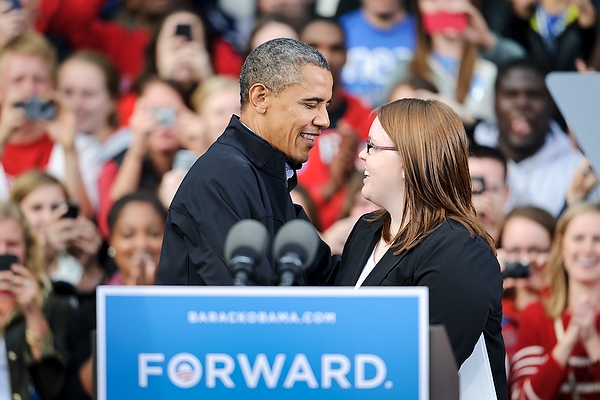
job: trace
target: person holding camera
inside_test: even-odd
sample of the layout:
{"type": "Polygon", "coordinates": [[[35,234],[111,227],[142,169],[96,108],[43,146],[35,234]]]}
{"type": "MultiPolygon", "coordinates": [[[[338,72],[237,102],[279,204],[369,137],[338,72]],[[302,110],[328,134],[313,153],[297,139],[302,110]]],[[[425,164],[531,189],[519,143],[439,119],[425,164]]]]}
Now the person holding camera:
{"type": "Polygon", "coordinates": [[[504,279],[503,312],[502,332],[509,362],[514,354],[522,312],[526,307],[549,293],[550,281],[550,276],[547,266],[551,242],[554,235],[556,222],[553,216],[543,209],[531,206],[515,207],[505,218],[500,228],[497,241],[498,257],[503,270],[502,274],[504,279]]]}
{"type": "Polygon", "coordinates": [[[512,360],[512,372],[511,399],[600,399],[600,204],[583,202],[568,208],[558,220],[555,235],[552,242],[548,264],[551,285],[549,297],[532,304],[522,312],[515,355],[512,360]]]}
{"type": "Polygon", "coordinates": [[[192,94],[191,103],[195,113],[188,112],[182,113],[178,127],[178,136],[183,149],[177,152],[173,165],[173,169],[164,174],[158,191],[160,199],[167,209],[183,179],[197,158],[203,154],[217,139],[228,125],[231,115],[240,113],[240,104],[239,95],[240,89],[238,80],[232,77],[220,75],[215,75],[207,79],[197,87],[192,94]]]}
{"type": "Polygon", "coordinates": [[[155,74],[165,79],[169,79],[179,83],[189,93],[208,78],[215,75],[211,50],[211,45],[208,32],[210,28],[200,15],[189,9],[177,9],[174,11],[166,14],[147,50],[145,74],[155,74]]]}
{"type": "Polygon", "coordinates": [[[4,190],[21,173],[33,168],[44,169],[48,164],[54,143],[45,128],[48,121],[54,118],[54,105],[49,102],[53,90],[52,73],[55,63],[55,55],[49,43],[39,35],[28,34],[17,38],[0,50],[0,100],[1,104],[0,125],[0,151],[2,155],[4,190]]]}
{"type": "Polygon", "coordinates": [[[56,295],[44,271],[44,263],[35,235],[23,215],[14,203],[0,203],[0,333],[0,398],[30,400],[42,398],[46,400],[61,399],[67,376],[68,351],[67,346],[68,327],[72,310],[66,298],[56,295]]]}
{"type": "Polygon", "coordinates": [[[99,262],[98,255],[102,240],[97,228],[93,222],[82,215],[77,204],[70,201],[65,187],[60,181],[48,174],[38,170],[32,170],[21,175],[16,181],[10,192],[10,200],[19,206],[36,235],[38,241],[44,252],[45,270],[52,281],[56,290],[62,293],[80,297],[94,292],[95,288],[104,279],[104,272],[99,262]]]}
{"type": "Polygon", "coordinates": [[[184,99],[178,86],[172,82],[153,77],[146,81],[142,88],[141,95],[137,100],[134,112],[130,120],[129,127],[131,131],[131,142],[129,147],[114,157],[103,166],[99,178],[99,192],[100,200],[97,218],[98,225],[104,237],[108,236],[107,216],[114,202],[123,196],[139,189],[146,189],[156,194],[164,174],[172,169],[176,152],[180,149],[180,142],[176,134],[176,129],[182,114],[190,111],[185,107],[184,99]]]}
{"type": "Polygon", "coordinates": [[[33,33],[28,33],[12,40],[0,50],[0,158],[1,162],[0,175],[0,198],[8,198],[8,191],[17,177],[28,170],[38,169],[50,172],[64,182],[70,194],[81,207],[82,214],[92,216],[93,210],[83,183],[80,171],[86,169],[86,159],[80,159],[81,145],[76,139],[76,119],[74,113],[66,107],[62,107],[55,101],[54,86],[55,52],[49,42],[41,36],[33,33]]]}
{"type": "Polygon", "coordinates": [[[209,21],[194,8],[182,7],[176,7],[163,14],[159,18],[151,36],[149,35],[144,43],[143,58],[143,68],[135,74],[139,74],[132,91],[121,98],[119,106],[119,119],[127,123],[133,110],[133,105],[139,93],[139,82],[151,76],[157,76],[163,79],[175,82],[182,88],[185,101],[189,104],[190,96],[199,85],[210,77],[216,75],[223,75],[238,78],[243,59],[225,39],[216,36],[209,21]]]}

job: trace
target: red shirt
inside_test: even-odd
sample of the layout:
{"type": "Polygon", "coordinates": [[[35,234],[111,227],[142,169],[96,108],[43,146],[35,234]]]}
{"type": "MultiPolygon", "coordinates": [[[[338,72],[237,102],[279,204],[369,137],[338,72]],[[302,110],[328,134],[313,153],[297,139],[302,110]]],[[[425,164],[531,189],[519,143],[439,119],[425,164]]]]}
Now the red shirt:
{"type": "MultiPolygon", "coordinates": [[[[554,320],[548,317],[543,306],[539,301],[529,306],[522,312],[515,355],[511,361],[511,398],[520,400],[531,399],[572,399],[572,387],[577,391],[581,400],[590,399],[600,399],[600,364],[590,365],[590,361],[581,342],[576,344],[565,367],[560,366],[554,359],[551,354],[554,347],[557,343],[554,320]],[[573,383],[568,379],[571,374],[573,378],[573,383]]],[[[572,315],[564,312],[561,316],[561,322],[565,332],[569,324],[572,315]]],[[[600,330],[600,317],[596,316],[596,327],[600,330]]]]}
{"type": "MultiPolygon", "coordinates": [[[[98,15],[105,0],[42,0],[39,7],[36,29],[41,32],[51,32],[64,38],[76,49],[89,49],[98,51],[106,55],[115,63],[121,74],[122,87],[123,93],[128,92],[134,80],[141,72],[143,67],[145,50],[150,40],[150,31],[140,28],[130,29],[119,23],[100,19],[98,15]]],[[[231,44],[218,37],[213,44],[213,52],[212,57],[215,73],[235,76],[239,75],[244,59],[236,52],[231,44]]]]}
{"type": "Polygon", "coordinates": [[[521,311],[515,307],[514,301],[507,299],[502,299],[502,309],[503,313],[502,324],[502,335],[505,343],[506,353],[508,360],[511,360],[516,349],[518,334],[518,329],[521,315],[521,311]]]}
{"type": "Polygon", "coordinates": [[[54,143],[46,133],[38,139],[32,142],[23,144],[7,143],[4,150],[1,160],[10,188],[16,178],[23,173],[33,169],[38,169],[43,170],[47,167],[54,143]]]}

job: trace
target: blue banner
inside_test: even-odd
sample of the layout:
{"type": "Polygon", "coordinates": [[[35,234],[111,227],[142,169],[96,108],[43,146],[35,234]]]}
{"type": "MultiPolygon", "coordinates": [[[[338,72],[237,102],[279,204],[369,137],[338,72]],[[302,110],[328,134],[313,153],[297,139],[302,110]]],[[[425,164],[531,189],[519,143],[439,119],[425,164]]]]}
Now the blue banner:
{"type": "Polygon", "coordinates": [[[129,287],[101,286],[98,290],[97,371],[98,375],[98,399],[291,399],[427,399],[429,362],[428,345],[428,288],[354,288],[202,287],[129,287]]]}

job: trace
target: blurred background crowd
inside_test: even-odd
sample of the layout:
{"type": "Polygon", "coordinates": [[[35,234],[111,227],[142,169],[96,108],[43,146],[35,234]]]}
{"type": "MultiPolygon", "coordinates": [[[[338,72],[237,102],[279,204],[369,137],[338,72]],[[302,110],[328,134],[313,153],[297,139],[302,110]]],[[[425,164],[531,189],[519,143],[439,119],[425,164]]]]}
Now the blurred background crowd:
{"type": "Polygon", "coordinates": [[[190,165],[210,147],[240,108],[238,77],[246,54],[263,42],[278,37],[296,38],[318,49],[330,63],[334,84],[329,127],[317,139],[308,162],[298,171],[299,185],[292,192],[293,201],[302,205],[333,252],[340,255],[351,228],[360,216],[376,208],[361,196],[363,166],[357,154],[365,146],[375,107],[403,97],[434,98],[449,104],[462,119],[470,140],[474,202],[480,219],[496,241],[505,281],[503,330],[513,398],[551,398],[566,390],[600,400],[600,360],[572,361],[599,337],[600,277],[600,193],[597,177],[545,87],[545,75],[552,71],[593,72],[600,67],[599,0],[0,0],[0,299],[0,399],[88,399],[92,391],[91,333],[95,328],[95,289],[99,284],[128,285],[154,284],[166,215],[171,200],[190,165]],[[571,322],[561,335],[547,321],[571,322]],[[534,356],[540,346],[553,356],[546,359],[534,356]]]}

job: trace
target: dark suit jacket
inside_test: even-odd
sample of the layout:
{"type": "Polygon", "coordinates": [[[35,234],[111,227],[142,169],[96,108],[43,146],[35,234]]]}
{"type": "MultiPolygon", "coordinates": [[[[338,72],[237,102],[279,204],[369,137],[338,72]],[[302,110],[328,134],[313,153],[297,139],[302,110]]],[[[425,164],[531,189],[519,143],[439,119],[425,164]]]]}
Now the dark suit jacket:
{"type": "MultiPolygon", "coordinates": [[[[224,256],[224,244],[229,229],[237,222],[244,219],[255,219],[266,226],[271,243],[281,227],[292,219],[309,219],[302,208],[293,204],[289,192],[296,184],[295,175],[288,180],[286,174],[286,158],[284,153],[276,150],[266,141],[252,132],[240,122],[237,116],[233,116],[226,130],[206,153],[197,160],[183,180],[170,206],[165,228],[156,284],[164,285],[233,285],[233,278],[224,256]]],[[[299,284],[314,285],[331,285],[334,270],[328,246],[321,240],[315,262],[299,278],[299,284]]],[[[269,284],[277,276],[274,257],[269,251],[264,260],[255,270],[260,284],[269,284]]]]}
{"type": "MultiPolygon", "coordinates": [[[[501,307],[502,283],[499,264],[492,250],[482,237],[470,235],[467,229],[458,222],[448,220],[440,225],[436,230],[415,247],[398,255],[393,254],[393,249],[388,250],[365,280],[362,286],[425,286],[429,287],[430,324],[443,324],[447,331],[458,365],[462,364],[470,355],[482,332],[485,339],[498,398],[506,399],[508,395],[505,367],[505,350],[501,332],[502,311],[501,307]]],[[[373,214],[368,214],[361,218],[354,227],[344,247],[341,265],[334,285],[354,286],[381,235],[382,219],[373,223],[367,221],[373,214]]]]}

